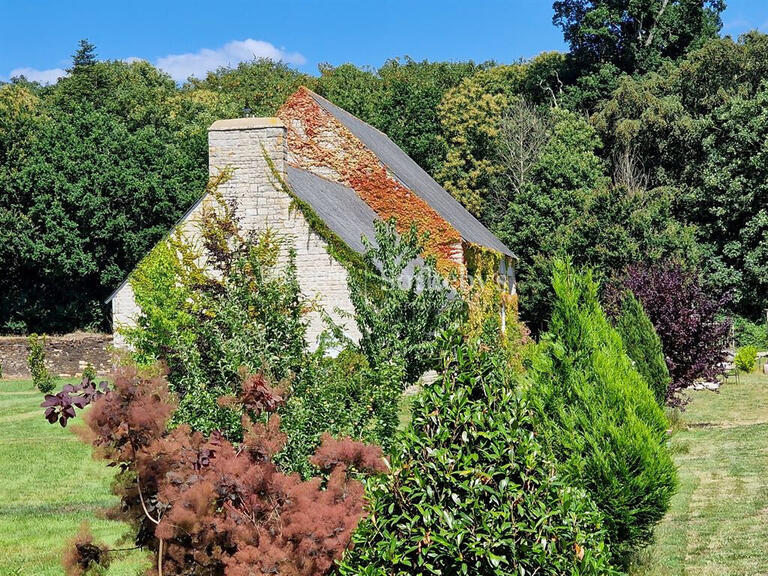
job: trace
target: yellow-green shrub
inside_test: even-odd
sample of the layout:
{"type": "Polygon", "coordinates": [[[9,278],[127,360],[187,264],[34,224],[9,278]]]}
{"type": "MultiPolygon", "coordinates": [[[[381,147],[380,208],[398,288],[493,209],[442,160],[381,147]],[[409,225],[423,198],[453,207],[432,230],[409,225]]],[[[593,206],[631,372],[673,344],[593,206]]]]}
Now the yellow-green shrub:
{"type": "Polygon", "coordinates": [[[738,349],[734,357],[734,364],[739,371],[747,373],[752,372],[756,366],[758,349],[754,346],[745,346],[738,349]]]}

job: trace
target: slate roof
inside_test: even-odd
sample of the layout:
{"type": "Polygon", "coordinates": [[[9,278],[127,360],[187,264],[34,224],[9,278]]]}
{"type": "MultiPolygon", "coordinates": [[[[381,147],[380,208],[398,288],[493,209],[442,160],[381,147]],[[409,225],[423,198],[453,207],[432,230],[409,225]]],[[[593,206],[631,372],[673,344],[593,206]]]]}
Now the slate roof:
{"type": "Polygon", "coordinates": [[[297,197],[310,205],[315,212],[333,232],[337,234],[352,250],[361,254],[366,250],[360,238],[365,235],[373,244],[375,237],[375,231],[373,223],[379,216],[362,200],[354,190],[343,185],[326,179],[301,169],[288,165],[286,175],[288,184],[297,197]]]}
{"type": "MultiPolygon", "coordinates": [[[[287,164],[286,177],[288,185],[297,197],[308,204],[330,229],[350,248],[361,255],[365,252],[365,247],[361,239],[364,235],[372,246],[376,247],[374,221],[381,219],[358,195],[355,191],[344,185],[334,182],[293,166],[287,164]]],[[[409,286],[417,267],[423,267],[424,261],[420,258],[415,258],[406,266],[399,279],[405,287],[409,286]]]]}
{"type": "Polygon", "coordinates": [[[489,248],[511,257],[516,258],[511,250],[495,236],[386,135],[320,96],[309,91],[317,103],[340,122],[369,149],[373,152],[401,183],[425,201],[443,218],[453,226],[466,241],[489,248]]]}

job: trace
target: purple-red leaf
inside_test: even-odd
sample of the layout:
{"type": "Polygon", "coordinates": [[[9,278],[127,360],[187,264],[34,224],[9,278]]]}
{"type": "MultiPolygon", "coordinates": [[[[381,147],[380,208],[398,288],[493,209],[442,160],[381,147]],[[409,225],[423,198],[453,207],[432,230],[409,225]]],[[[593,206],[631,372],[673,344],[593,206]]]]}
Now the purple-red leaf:
{"type": "Polygon", "coordinates": [[[65,384],[60,392],[54,395],[46,395],[41,405],[45,410],[45,418],[52,424],[58,421],[62,427],[65,427],[69,419],[75,417],[76,409],[82,409],[109,391],[109,384],[104,380],[97,385],[91,380],[84,378],[80,384],[76,385],[65,384]]]}
{"type": "Polygon", "coordinates": [[[59,400],[57,396],[46,394],[43,403],[41,403],[41,407],[50,407],[55,405],[59,403],[59,400]]]}

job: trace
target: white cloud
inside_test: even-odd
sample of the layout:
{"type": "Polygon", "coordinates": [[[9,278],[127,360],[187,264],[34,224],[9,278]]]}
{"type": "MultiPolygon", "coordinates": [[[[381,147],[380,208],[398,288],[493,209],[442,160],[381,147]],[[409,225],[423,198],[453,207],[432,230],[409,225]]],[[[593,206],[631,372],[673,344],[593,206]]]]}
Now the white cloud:
{"type": "Polygon", "coordinates": [[[11,70],[9,74],[9,78],[23,76],[30,81],[35,81],[44,84],[50,84],[56,82],[57,79],[66,75],[66,70],[59,68],[40,70],[29,67],[23,67],[11,70]]]}
{"type": "Polygon", "coordinates": [[[170,55],[160,58],[156,62],[156,66],[171,75],[174,80],[179,81],[186,80],[189,76],[202,77],[208,72],[222,66],[234,66],[243,61],[247,61],[256,58],[264,58],[299,65],[303,64],[307,61],[300,53],[284,51],[265,41],[248,39],[241,41],[232,41],[217,49],[202,49],[194,53],[170,55]]]}
{"type": "MultiPolygon", "coordinates": [[[[208,72],[222,66],[235,66],[241,62],[251,60],[255,58],[264,58],[291,64],[302,65],[307,61],[302,54],[295,52],[288,52],[275,46],[268,42],[250,39],[240,41],[232,41],[217,49],[202,49],[194,53],[174,54],[156,59],[155,65],[166,72],[176,81],[185,81],[189,76],[202,77],[208,72]]],[[[9,73],[8,78],[24,75],[28,80],[48,84],[53,83],[59,78],[67,74],[65,70],[61,68],[42,70],[29,67],[21,67],[13,70],[9,73]]],[[[145,60],[139,57],[131,56],[121,60],[129,63],[145,60]]]]}

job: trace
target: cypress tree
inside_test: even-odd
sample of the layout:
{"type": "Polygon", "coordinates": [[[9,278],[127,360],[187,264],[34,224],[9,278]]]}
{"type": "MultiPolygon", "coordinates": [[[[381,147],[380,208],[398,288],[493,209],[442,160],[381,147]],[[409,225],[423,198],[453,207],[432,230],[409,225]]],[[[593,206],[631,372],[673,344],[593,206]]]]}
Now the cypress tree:
{"type": "Polygon", "coordinates": [[[630,291],[623,300],[620,317],[616,320],[616,329],[620,334],[627,354],[634,363],[636,369],[647,383],[660,405],[665,404],[671,378],[666,364],[661,341],[652,324],[641,304],[630,291]]]}
{"type": "Polygon", "coordinates": [[[666,446],[667,420],[660,406],[625,352],[621,337],[610,324],[598,301],[598,288],[590,271],[578,273],[568,261],[555,260],[553,282],[555,297],[548,333],[544,334],[532,362],[532,374],[535,384],[527,392],[538,413],[537,428],[555,455],[560,473],[566,481],[586,488],[605,517],[608,539],[617,563],[626,565],[634,552],[652,540],[654,526],[665,514],[676,485],[676,470],[666,446]]]}
{"type": "Polygon", "coordinates": [[[68,71],[70,73],[84,68],[92,66],[97,63],[97,59],[95,49],[95,45],[91,43],[86,39],[81,39],[78,43],[78,48],[72,58],[72,66],[68,71]]]}

